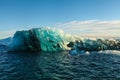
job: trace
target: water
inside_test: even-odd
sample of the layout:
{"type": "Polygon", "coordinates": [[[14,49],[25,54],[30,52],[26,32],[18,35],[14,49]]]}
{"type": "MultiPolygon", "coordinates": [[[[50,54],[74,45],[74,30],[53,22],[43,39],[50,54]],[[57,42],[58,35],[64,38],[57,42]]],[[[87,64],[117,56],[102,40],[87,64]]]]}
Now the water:
{"type": "MultiPolygon", "coordinates": [[[[58,52],[42,52],[34,53],[36,52],[31,53],[23,52],[5,52],[2,46],[0,53],[0,80],[119,80],[120,78],[120,55],[116,54],[114,54],[116,52],[112,51],[114,52],[111,51],[112,54],[107,54],[103,52],[98,53],[94,52],[88,55],[70,55],[69,56],[68,51],[58,52]]],[[[116,53],[120,53],[119,51],[116,53]]]]}

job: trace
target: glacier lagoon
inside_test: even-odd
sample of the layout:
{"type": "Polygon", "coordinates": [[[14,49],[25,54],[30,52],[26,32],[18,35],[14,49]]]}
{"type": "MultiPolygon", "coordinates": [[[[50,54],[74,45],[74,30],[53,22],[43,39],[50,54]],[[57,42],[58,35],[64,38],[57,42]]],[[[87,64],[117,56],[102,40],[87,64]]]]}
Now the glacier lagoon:
{"type": "Polygon", "coordinates": [[[67,52],[69,51],[50,52],[18,52],[20,51],[14,52],[4,52],[6,51],[6,47],[4,46],[0,46],[0,80],[119,80],[120,78],[120,51],[112,51],[114,50],[108,51],[90,52],[90,54],[78,55],[71,55],[67,52]]]}
{"type": "Polygon", "coordinates": [[[87,38],[82,38],[77,36],[73,36],[69,34],[65,34],[62,30],[47,28],[36,28],[36,29],[17,31],[14,36],[15,37],[8,39],[11,41],[7,42],[4,42],[8,44],[6,44],[0,45],[0,80],[67,80],[88,80],[86,79],[93,80],[119,80],[120,78],[120,58],[119,43],[119,39],[114,39],[94,38],[95,39],[87,38]],[[52,34],[49,33],[53,32],[52,33],[52,34]]]}

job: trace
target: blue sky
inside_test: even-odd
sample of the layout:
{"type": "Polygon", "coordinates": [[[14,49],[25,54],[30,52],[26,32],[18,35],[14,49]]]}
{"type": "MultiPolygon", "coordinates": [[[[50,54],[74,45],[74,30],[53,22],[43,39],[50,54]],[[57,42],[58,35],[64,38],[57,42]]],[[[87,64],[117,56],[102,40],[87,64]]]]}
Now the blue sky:
{"type": "MultiPolygon", "coordinates": [[[[17,30],[26,29],[44,26],[62,27],[65,31],[67,28],[65,27],[70,25],[69,29],[70,28],[75,28],[74,26],[79,26],[80,31],[83,32],[80,34],[89,32],[93,34],[95,31],[91,30],[93,31],[89,30],[94,26],[92,23],[92,26],[88,28],[83,30],[80,29],[84,29],[84,25],[79,25],[77,24],[81,22],[90,21],[96,22],[99,23],[98,22],[102,23],[103,22],[107,22],[103,24],[102,25],[102,26],[106,26],[104,24],[115,23],[106,27],[108,28],[114,28],[114,24],[116,26],[117,24],[117,30],[120,30],[120,28],[118,25],[120,24],[119,19],[120,21],[120,0],[0,0],[0,38],[6,37],[12,34],[17,30]],[[73,27],[72,25],[71,27],[71,22],[78,22],[76,23],[74,23],[73,27]],[[66,24],[64,23],[68,23],[68,25],[61,26],[62,24],[66,24]]],[[[100,27],[101,26],[97,25],[96,28],[100,27]]],[[[113,33],[117,31],[112,32],[111,30],[111,33],[113,33]]],[[[73,30],[69,31],[70,32],[73,30]]],[[[116,33],[117,34],[119,31],[116,33]]],[[[78,28],[76,29],[78,30],[78,28]]]]}

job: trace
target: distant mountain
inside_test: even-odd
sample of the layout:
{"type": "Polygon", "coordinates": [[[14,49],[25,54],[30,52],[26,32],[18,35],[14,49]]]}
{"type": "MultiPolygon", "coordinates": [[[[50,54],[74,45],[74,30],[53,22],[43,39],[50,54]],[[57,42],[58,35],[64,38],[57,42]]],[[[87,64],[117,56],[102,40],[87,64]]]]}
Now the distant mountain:
{"type": "Polygon", "coordinates": [[[0,45],[6,45],[7,46],[12,40],[12,38],[11,37],[7,37],[9,38],[0,39],[0,45]]]}

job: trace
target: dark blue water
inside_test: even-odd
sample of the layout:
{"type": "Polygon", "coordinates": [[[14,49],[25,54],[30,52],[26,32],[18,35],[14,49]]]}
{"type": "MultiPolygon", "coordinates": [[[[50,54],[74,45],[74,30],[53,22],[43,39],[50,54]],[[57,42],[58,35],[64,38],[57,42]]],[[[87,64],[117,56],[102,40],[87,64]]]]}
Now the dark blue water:
{"type": "Polygon", "coordinates": [[[46,52],[33,53],[21,52],[4,52],[4,51],[1,47],[0,56],[0,80],[119,80],[120,78],[120,58],[119,54],[114,54],[114,51],[113,54],[107,54],[103,52],[101,53],[94,53],[87,55],[69,55],[67,51],[61,52],[50,52],[52,53],[46,52]]]}

